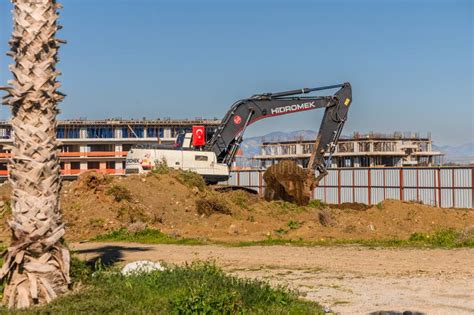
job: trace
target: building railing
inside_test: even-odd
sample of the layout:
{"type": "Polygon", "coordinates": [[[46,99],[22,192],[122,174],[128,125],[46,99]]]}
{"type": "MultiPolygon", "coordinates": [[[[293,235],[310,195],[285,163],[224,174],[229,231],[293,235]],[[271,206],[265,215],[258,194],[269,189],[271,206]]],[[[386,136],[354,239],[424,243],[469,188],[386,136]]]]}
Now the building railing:
{"type": "MultiPolygon", "coordinates": [[[[125,170],[121,169],[92,169],[88,168],[90,169],[77,169],[61,170],[61,175],[66,176],[77,176],[85,172],[90,171],[95,171],[102,174],[117,175],[123,175],[125,174],[125,170]]],[[[0,170],[0,176],[2,176],[7,177],[9,173],[8,170],[0,170]]]]}
{"type": "MultiPolygon", "coordinates": [[[[128,151],[99,151],[95,152],[61,152],[59,153],[59,157],[65,157],[69,158],[74,157],[124,157],[127,155],[128,151]]],[[[0,158],[9,158],[12,156],[11,153],[0,153],[0,158]]]]}

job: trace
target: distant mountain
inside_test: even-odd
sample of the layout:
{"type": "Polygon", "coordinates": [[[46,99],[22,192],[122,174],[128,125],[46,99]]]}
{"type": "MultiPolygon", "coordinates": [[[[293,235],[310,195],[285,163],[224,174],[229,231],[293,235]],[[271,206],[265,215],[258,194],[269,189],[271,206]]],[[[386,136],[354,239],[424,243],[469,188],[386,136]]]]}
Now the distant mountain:
{"type": "Polygon", "coordinates": [[[474,163],[474,143],[469,143],[457,146],[452,146],[448,145],[438,146],[433,144],[433,151],[439,151],[445,154],[444,157],[444,161],[447,163],[452,162],[450,163],[454,163],[467,164],[474,163]]]}
{"type": "Polygon", "coordinates": [[[244,156],[248,157],[252,157],[259,154],[260,147],[263,142],[269,141],[273,142],[278,141],[303,140],[315,140],[317,133],[316,131],[308,130],[298,130],[300,131],[288,132],[274,132],[261,136],[245,138],[240,147],[242,149],[244,156]]]}

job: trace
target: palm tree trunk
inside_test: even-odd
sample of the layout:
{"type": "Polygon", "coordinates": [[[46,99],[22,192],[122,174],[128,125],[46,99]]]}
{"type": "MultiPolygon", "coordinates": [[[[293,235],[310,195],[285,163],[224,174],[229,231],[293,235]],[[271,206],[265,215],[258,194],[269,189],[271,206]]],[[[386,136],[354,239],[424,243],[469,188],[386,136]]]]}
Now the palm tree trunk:
{"type": "Polygon", "coordinates": [[[12,220],[8,222],[12,232],[12,243],[4,255],[5,262],[0,272],[0,277],[8,282],[4,290],[4,302],[11,308],[24,308],[33,304],[49,302],[59,295],[66,292],[70,283],[69,272],[70,259],[69,252],[63,242],[64,228],[59,210],[60,170],[55,132],[56,126],[57,104],[64,96],[56,90],[60,85],[55,78],[60,74],[55,68],[60,40],[54,38],[59,27],[57,21],[59,4],[54,0],[12,0],[14,5],[13,14],[13,33],[10,42],[11,50],[8,54],[14,59],[14,64],[10,66],[13,76],[10,86],[2,88],[9,93],[4,97],[3,103],[12,107],[12,120],[13,138],[12,157],[9,164],[10,180],[13,189],[12,198],[12,220]]]}

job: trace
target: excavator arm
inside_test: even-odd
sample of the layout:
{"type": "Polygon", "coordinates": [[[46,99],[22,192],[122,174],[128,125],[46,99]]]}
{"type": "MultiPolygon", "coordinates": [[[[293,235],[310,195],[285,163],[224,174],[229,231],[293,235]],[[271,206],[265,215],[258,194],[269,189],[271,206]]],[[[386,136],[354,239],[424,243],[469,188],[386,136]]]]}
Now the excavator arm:
{"type": "Polygon", "coordinates": [[[227,113],[216,131],[206,145],[206,150],[215,152],[218,162],[226,164],[230,166],[234,159],[241,142],[246,128],[253,123],[261,119],[321,108],[325,109],[324,115],[309,163],[308,168],[319,172],[317,181],[327,174],[324,155],[333,153],[345,122],[352,99],[351,85],[346,83],[336,85],[314,88],[308,88],[276,93],[270,93],[255,95],[247,99],[237,101],[227,113]],[[338,88],[337,92],[330,96],[303,96],[306,94],[317,91],[334,89],[338,88]]]}

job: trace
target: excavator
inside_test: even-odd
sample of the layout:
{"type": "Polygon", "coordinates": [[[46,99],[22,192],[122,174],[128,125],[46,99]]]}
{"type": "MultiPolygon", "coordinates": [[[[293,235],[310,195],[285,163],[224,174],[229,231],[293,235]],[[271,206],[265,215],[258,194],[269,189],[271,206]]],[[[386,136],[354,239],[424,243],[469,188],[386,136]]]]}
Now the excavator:
{"type": "Polygon", "coordinates": [[[194,171],[202,175],[209,185],[228,180],[231,167],[248,126],[262,119],[322,108],[325,110],[319,130],[307,168],[310,172],[308,176],[312,178],[312,186],[316,185],[327,173],[326,168],[325,155],[331,156],[335,149],[347,116],[352,99],[352,89],[350,83],[346,83],[313,88],[306,88],[282,92],[257,94],[245,99],[239,100],[233,104],[222,120],[210,139],[197,145],[196,136],[202,137],[203,130],[196,126],[201,133],[188,133],[178,136],[175,144],[170,146],[157,144],[152,147],[133,148],[128,152],[126,160],[126,174],[134,174],[146,172],[159,163],[164,163],[171,168],[194,171]],[[308,96],[309,93],[337,89],[333,95],[323,96],[308,96]]]}

